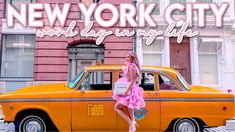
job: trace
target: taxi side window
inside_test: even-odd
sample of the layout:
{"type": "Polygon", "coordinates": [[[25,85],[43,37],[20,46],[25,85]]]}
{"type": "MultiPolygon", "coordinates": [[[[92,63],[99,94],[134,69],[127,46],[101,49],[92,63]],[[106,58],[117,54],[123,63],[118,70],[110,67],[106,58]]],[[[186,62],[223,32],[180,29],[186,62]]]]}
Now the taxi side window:
{"type": "Polygon", "coordinates": [[[79,89],[86,90],[112,90],[112,84],[113,76],[112,72],[108,71],[96,71],[92,72],[89,72],[85,78],[82,82],[79,87],[79,89]]]}
{"type": "Polygon", "coordinates": [[[153,91],[155,90],[154,86],[155,88],[155,78],[154,73],[148,72],[142,72],[141,75],[141,80],[139,84],[139,86],[143,88],[145,91],[150,91],[148,90],[153,91]]]}
{"type": "Polygon", "coordinates": [[[159,89],[162,90],[178,90],[178,87],[177,86],[169,77],[162,75],[159,74],[158,76],[159,84],[159,89]]]}
{"type": "MultiPolygon", "coordinates": [[[[141,75],[137,81],[138,81],[139,86],[143,88],[145,91],[150,91],[148,90],[154,91],[155,89],[155,83],[154,79],[155,81],[154,73],[150,72],[141,72],[141,75]]],[[[123,72],[119,72],[119,78],[123,77],[123,72]]]]}

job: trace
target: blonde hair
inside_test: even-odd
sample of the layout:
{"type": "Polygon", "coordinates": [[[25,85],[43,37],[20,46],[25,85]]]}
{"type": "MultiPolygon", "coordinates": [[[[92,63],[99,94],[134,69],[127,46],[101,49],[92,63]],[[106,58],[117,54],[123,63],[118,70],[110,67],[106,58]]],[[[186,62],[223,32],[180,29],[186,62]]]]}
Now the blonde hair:
{"type": "Polygon", "coordinates": [[[138,58],[135,52],[132,51],[127,54],[132,57],[133,63],[135,63],[138,68],[139,69],[140,69],[139,62],[138,58]]]}

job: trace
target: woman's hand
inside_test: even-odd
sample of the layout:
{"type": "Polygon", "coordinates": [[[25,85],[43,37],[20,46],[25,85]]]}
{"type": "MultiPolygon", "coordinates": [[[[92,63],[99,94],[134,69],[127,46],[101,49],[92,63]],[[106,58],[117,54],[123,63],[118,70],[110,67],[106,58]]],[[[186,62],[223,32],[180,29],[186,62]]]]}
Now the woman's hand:
{"type": "Polygon", "coordinates": [[[122,96],[126,96],[128,94],[129,90],[127,89],[123,94],[122,92],[122,96]]]}
{"type": "Polygon", "coordinates": [[[121,70],[124,71],[125,71],[126,67],[127,66],[121,66],[121,70]]]}

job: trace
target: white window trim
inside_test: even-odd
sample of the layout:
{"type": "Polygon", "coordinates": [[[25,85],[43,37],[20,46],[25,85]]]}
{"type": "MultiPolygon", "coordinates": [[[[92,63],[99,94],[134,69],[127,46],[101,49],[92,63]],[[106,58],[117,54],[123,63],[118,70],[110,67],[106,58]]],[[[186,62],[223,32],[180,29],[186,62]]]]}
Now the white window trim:
{"type": "MultiPolygon", "coordinates": [[[[34,75],[34,71],[35,71],[33,68],[33,76],[31,77],[9,77],[1,76],[1,73],[0,76],[0,81],[6,81],[4,80],[10,81],[8,80],[15,81],[33,81],[34,75]]],[[[5,47],[5,41],[6,41],[4,37],[3,40],[2,47],[1,51],[2,49],[1,63],[2,63],[2,58],[5,58],[6,54],[4,53],[6,52],[3,48],[4,45],[5,47]]],[[[36,42],[35,43],[35,47],[32,49],[34,49],[34,53],[35,55],[36,42]]],[[[19,35],[28,35],[26,34],[16,34],[19,35]]],[[[5,35],[13,35],[11,34],[2,34],[5,35]]],[[[1,68],[2,68],[2,64],[1,66],[0,68],[1,68]]],[[[30,35],[32,35],[31,33],[30,35]]],[[[0,69],[1,71],[2,69],[0,69]]]]}
{"type": "Polygon", "coordinates": [[[161,54],[163,53],[159,51],[157,52],[142,52],[145,54],[161,54]]]}
{"type": "Polygon", "coordinates": [[[2,34],[36,34],[36,28],[30,28],[26,27],[28,28],[23,27],[20,23],[15,22],[15,26],[11,28],[8,28],[6,21],[6,19],[2,19],[2,34]]]}
{"type": "MultiPolygon", "coordinates": [[[[230,7],[234,7],[232,9],[233,19],[235,19],[235,1],[233,0],[232,3],[233,1],[233,6],[230,7]]],[[[235,21],[234,24],[235,25],[235,21]]],[[[235,27],[235,26],[234,26],[234,27],[235,27]]]]}
{"type": "MultiPolygon", "coordinates": [[[[217,60],[218,74],[218,78],[217,76],[218,80],[218,83],[216,84],[208,85],[204,85],[202,84],[200,85],[213,87],[220,88],[221,88],[222,84],[221,86],[222,82],[222,73],[221,68],[222,66],[220,65],[220,61],[219,57],[220,55],[217,49],[217,52],[199,52],[198,50],[198,61],[199,59],[199,55],[202,54],[217,54],[217,60]]],[[[222,38],[214,37],[200,37],[202,38],[198,38],[202,40],[201,43],[204,42],[216,42],[216,43],[220,42],[221,44],[222,45],[223,45],[223,40],[222,38]]],[[[199,62],[198,64],[198,69],[199,67],[199,62]]],[[[200,68],[198,72],[200,73],[200,68]]],[[[200,84],[200,80],[199,78],[199,82],[200,84]]],[[[198,45],[200,44],[199,42],[198,45]]],[[[200,79],[200,74],[199,77],[200,79]]],[[[224,46],[220,46],[222,47],[224,46]]]]}
{"type": "Polygon", "coordinates": [[[138,52],[140,57],[142,60],[140,61],[142,66],[144,63],[143,64],[144,54],[154,54],[161,55],[161,65],[164,65],[164,55],[163,57],[164,53],[163,55],[164,45],[164,38],[161,36],[159,37],[154,38],[157,40],[163,41],[161,44],[161,51],[151,52],[147,51],[145,52],[142,46],[143,44],[143,39],[147,39],[144,37],[142,39],[138,39],[140,42],[141,40],[141,49],[142,53],[140,52],[138,52]]]}
{"type": "Polygon", "coordinates": [[[204,55],[218,55],[218,52],[200,52],[197,54],[204,55]]]}
{"type": "MultiPolygon", "coordinates": [[[[221,86],[221,78],[220,80],[221,76],[220,70],[221,72],[219,62],[219,57],[218,53],[200,53],[200,52],[197,54],[202,55],[217,55],[217,65],[218,69],[216,70],[218,70],[217,77],[218,80],[216,84],[204,85],[206,84],[201,84],[201,80],[199,79],[201,85],[208,86],[221,86]]],[[[199,69],[199,75],[200,73],[200,67],[199,69]]],[[[199,76],[200,78],[200,75],[199,76]]]]}

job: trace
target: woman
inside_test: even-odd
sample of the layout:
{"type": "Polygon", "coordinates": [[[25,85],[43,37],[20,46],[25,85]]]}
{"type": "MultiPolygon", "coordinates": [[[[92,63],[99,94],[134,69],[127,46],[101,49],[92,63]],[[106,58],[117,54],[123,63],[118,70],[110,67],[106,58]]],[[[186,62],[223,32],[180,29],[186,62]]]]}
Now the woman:
{"type": "Polygon", "coordinates": [[[142,88],[138,86],[137,82],[140,75],[139,70],[140,69],[138,59],[135,53],[133,52],[131,52],[127,54],[126,63],[126,67],[124,68],[125,67],[122,68],[123,72],[123,76],[117,81],[120,82],[130,82],[130,83],[126,90],[123,94],[119,95],[113,95],[113,99],[117,101],[114,108],[117,113],[129,123],[129,132],[135,132],[137,123],[136,123],[134,115],[134,109],[139,109],[145,107],[145,103],[143,97],[143,90],[142,88]],[[128,110],[128,114],[126,114],[122,111],[122,107],[124,107],[126,106],[128,110]],[[130,118],[129,116],[130,114],[130,118]]]}

